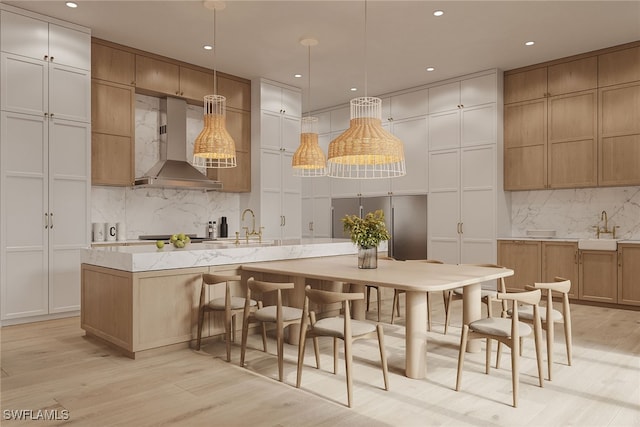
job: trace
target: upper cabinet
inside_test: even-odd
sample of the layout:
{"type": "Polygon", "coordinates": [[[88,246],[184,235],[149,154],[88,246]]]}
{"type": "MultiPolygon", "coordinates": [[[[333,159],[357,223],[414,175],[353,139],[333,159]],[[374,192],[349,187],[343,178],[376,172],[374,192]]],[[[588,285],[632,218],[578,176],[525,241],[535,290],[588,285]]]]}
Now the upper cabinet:
{"type": "Polygon", "coordinates": [[[301,109],[302,101],[302,95],[300,91],[296,91],[272,84],[265,83],[261,85],[260,93],[261,99],[261,110],[267,112],[279,114],[293,117],[300,118],[302,113],[301,109]]]}
{"type": "Polygon", "coordinates": [[[551,188],[572,188],[614,185],[638,185],[640,180],[640,132],[637,125],[640,121],[640,110],[633,82],[640,81],[640,47],[635,42],[632,46],[614,47],[606,50],[536,65],[519,70],[506,71],[504,79],[504,144],[505,190],[527,190],[551,188]]]}
{"type": "Polygon", "coordinates": [[[131,86],[135,85],[135,56],[133,53],[111,46],[98,43],[93,38],[91,50],[92,78],[131,86]]]}
{"type": "Polygon", "coordinates": [[[0,25],[0,37],[2,41],[3,51],[76,68],[87,70],[91,69],[90,50],[90,34],[85,32],[15,13],[3,13],[0,25]]]}

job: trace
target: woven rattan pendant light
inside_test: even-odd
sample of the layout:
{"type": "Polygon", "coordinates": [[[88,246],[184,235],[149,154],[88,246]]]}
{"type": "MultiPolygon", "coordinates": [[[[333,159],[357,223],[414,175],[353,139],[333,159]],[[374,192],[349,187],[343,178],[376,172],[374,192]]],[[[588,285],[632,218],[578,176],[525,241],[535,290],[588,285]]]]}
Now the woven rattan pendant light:
{"type": "Polygon", "coordinates": [[[324,176],[327,174],[326,163],[326,158],[319,145],[318,138],[318,118],[310,116],[311,80],[311,47],[317,45],[318,41],[312,38],[304,38],[299,42],[304,46],[308,46],[308,86],[307,109],[309,116],[302,118],[301,127],[300,144],[293,156],[292,160],[293,176],[308,177],[324,176]]]}
{"type": "MultiPolygon", "coordinates": [[[[229,168],[237,166],[235,143],[233,139],[226,129],[226,97],[217,94],[217,82],[216,69],[214,64],[214,94],[204,96],[204,125],[203,129],[197,137],[194,143],[193,159],[192,164],[197,167],[214,168],[229,168]]],[[[216,19],[216,10],[222,10],[225,6],[224,2],[216,1],[205,1],[204,6],[209,9],[213,9],[214,25],[214,49],[218,49],[215,43],[216,19]]]]}
{"type": "Polygon", "coordinates": [[[350,127],[330,143],[328,153],[328,175],[337,178],[372,179],[398,177],[406,175],[405,161],[402,141],[383,128],[381,119],[382,109],[382,99],[367,96],[367,68],[366,64],[367,26],[367,4],[365,0],[365,96],[353,99],[350,103],[350,127]]]}

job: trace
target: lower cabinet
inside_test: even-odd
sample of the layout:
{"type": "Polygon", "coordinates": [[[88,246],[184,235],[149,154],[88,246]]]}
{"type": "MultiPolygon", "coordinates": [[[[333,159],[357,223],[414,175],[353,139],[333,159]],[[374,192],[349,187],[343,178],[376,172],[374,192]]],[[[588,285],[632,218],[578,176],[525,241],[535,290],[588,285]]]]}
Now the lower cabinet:
{"type": "Polygon", "coordinates": [[[640,281],[637,279],[640,278],[640,244],[630,244],[618,243],[618,303],[632,305],[640,305],[640,281]]]}
{"type": "Polygon", "coordinates": [[[571,281],[571,289],[569,293],[569,298],[578,298],[579,294],[579,286],[580,282],[579,278],[578,247],[576,242],[546,241],[542,241],[542,272],[541,276],[543,282],[553,282],[555,277],[562,277],[571,281]]]}
{"type": "Polygon", "coordinates": [[[506,278],[505,283],[508,291],[513,291],[524,290],[525,286],[541,281],[541,242],[529,240],[502,240],[498,242],[498,264],[514,270],[514,275],[506,278]]]}
{"type": "Polygon", "coordinates": [[[580,288],[579,299],[589,301],[613,303],[617,303],[617,251],[601,251],[581,250],[579,253],[580,288]]]}
{"type": "MultiPolygon", "coordinates": [[[[97,337],[111,344],[130,357],[135,358],[137,353],[166,346],[180,344],[184,345],[197,338],[197,325],[202,273],[239,274],[238,265],[231,265],[142,272],[135,273],[84,264],[82,264],[82,286],[81,327],[91,336],[97,337]]],[[[203,327],[203,338],[224,333],[224,321],[222,316],[210,316],[203,327]]]]}

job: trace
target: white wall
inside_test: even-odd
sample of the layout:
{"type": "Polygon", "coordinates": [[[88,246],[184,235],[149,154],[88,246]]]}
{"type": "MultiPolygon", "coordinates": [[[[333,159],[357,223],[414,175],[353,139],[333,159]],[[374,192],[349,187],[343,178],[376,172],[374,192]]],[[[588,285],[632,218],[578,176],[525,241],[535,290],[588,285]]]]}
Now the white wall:
{"type": "MultiPolygon", "coordinates": [[[[229,224],[229,235],[233,236],[235,231],[239,229],[239,195],[235,193],[205,192],[198,190],[157,189],[120,187],[92,186],[92,209],[91,214],[92,222],[125,222],[127,239],[136,239],[143,234],[169,234],[179,232],[192,233],[204,237],[207,221],[214,220],[220,223],[220,216],[227,216],[229,224]]],[[[159,160],[159,98],[141,95],[136,95],[135,122],[135,177],[141,176],[159,160]]],[[[192,156],[193,142],[202,128],[203,108],[189,105],[187,113],[187,160],[192,156]]]]}
{"type": "Polygon", "coordinates": [[[616,232],[616,236],[625,239],[640,240],[640,187],[612,187],[608,188],[595,188],[533,191],[515,191],[511,193],[511,204],[512,236],[503,237],[525,237],[527,229],[557,230],[557,237],[584,238],[595,237],[595,225],[605,226],[600,220],[602,211],[606,210],[609,222],[609,227],[616,225],[621,226],[616,232]]]}

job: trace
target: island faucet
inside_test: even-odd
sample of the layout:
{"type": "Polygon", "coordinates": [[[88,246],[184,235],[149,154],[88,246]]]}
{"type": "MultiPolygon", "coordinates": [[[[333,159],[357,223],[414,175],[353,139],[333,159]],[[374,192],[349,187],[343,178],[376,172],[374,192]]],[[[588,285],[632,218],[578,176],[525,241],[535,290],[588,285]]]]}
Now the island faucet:
{"type": "Polygon", "coordinates": [[[251,209],[247,208],[242,213],[241,217],[241,221],[244,222],[246,213],[250,213],[252,217],[252,228],[250,232],[247,226],[243,227],[245,231],[245,236],[246,242],[247,244],[249,240],[249,236],[253,235],[257,235],[260,243],[261,241],[262,235],[262,231],[263,227],[260,227],[259,231],[256,231],[255,224],[255,215],[253,211],[251,209]]]}

